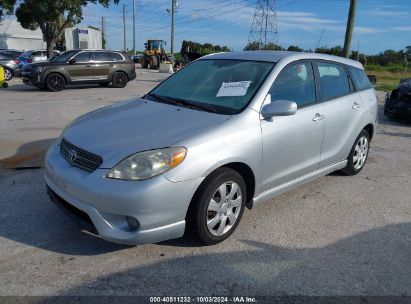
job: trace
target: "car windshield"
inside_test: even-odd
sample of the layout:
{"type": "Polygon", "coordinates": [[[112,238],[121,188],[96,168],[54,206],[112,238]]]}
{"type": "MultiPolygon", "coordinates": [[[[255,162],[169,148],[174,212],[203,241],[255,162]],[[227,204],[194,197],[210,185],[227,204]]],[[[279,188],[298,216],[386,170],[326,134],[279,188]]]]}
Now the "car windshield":
{"type": "Polygon", "coordinates": [[[51,58],[50,61],[57,62],[65,62],[79,51],[66,51],[56,56],[51,58]]]}
{"type": "Polygon", "coordinates": [[[274,66],[274,63],[268,62],[249,61],[239,60],[219,60],[207,59],[194,62],[172,76],[155,88],[147,95],[150,100],[155,100],[161,102],[168,102],[199,109],[222,114],[236,114],[241,112],[250,102],[274,66]]]}

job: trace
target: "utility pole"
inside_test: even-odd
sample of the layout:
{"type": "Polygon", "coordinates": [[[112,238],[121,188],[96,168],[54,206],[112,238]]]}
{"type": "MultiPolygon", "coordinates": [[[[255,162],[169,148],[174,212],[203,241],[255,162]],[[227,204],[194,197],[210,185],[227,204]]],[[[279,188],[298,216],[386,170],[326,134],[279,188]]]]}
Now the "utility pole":
{"type": "Polygon", "coordinates": [[[135,0],[133,0],[133,55],[136,55],[136,40],[135,23],[135,0]]]}
{"type": "Polygon", "coordinates": [[[174,18],[175,12],[176,0],[172,0],[171,18],[171,56],[173,59],[174,55],[174,18]]]}
{"type": "Polygon", "coordinates": [[[124,52],[126,52],[127,51],[126,46],[126,26],[125,11],[125,4],[123,4],[123,32],[124,48],[124,52]]]}
{"type": "Polygon", "coordinates": [[[106,48],[105,41],[106,43],[105,38],[105,33],[104,18],[106,17],[102,16],[101,19],[101,34],[102,44],[102,48],[104,49],[106,48]]]}
{"type": "Polygon", "coordinates": [[[350,0],[350,4],[349,13],[347,21],[347,24],[345,38],[343,52],[343,56],[347,58],[349,57],[350,50],[351,44],[352,36],[354,25],[356,8],[357,4],[357,0],[350,0]]]}

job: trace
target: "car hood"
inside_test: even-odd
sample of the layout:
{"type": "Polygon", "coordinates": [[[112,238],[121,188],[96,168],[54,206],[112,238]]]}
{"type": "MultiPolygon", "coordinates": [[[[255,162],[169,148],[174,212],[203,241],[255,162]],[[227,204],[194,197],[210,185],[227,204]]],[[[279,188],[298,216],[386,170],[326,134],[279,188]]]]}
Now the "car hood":
{"type": "Polygon", "coordinates": [[[101,156],[103,160],[102,168],[111,168],[121,160],[128,156],[138,152],[160,148],[169,147],[184,139],[202,131],[212,128],[228,120],[230,116],[195,110],[137,98],[129,101],[123,102],[91,112],[82,116],[76,120],[68,127],[63,136],[67,140],[78,147],[101,156]]]}

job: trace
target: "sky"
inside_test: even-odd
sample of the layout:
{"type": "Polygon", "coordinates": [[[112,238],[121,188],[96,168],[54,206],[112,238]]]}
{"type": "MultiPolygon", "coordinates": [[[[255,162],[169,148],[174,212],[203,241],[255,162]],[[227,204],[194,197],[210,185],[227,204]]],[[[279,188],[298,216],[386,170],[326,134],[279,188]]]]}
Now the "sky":
{"type": "MultiPolygon", "coordinates": [[[[257,0],[178,0],[178,5],[175,16],[175,52],[180,51],[183,40],[224,45],[235,51],[243,50],[248,41],[257,0]]],[[[314,49],[320,40],[319,46],[330,47],[343,44],[350,0],[275,0],[277,29],[277,42],[282,46],[297,45],[305,49],[314,49]]],[[[352,48],[366,54],[375,54],[388,49],[400,50],[411,44],[411,0],[358,0],[354,32],[352,42],[352,48]]],[[[115,49],[123,49],[123,4],[125,4],[126,16],[126,32],[127,48],[132,49],[133,45],[132,20],[132,0],[121,0],[118,5],[111,4],[109,8],[105,8],[97,4],[90,4],[85,7],[83,13],[84,19],[81,25],[86,26],[90,25],[101,27],[101,17],[105,16],[105,25],[108,48],[115,49]]],[[[166,49],[170,51],[170,42],[171,16],[166,10],[170,8],[172,0],[135,0],[136,6],[136,50],[143,50],[145,40],[152,38],[166,40],[166,49]]]]}

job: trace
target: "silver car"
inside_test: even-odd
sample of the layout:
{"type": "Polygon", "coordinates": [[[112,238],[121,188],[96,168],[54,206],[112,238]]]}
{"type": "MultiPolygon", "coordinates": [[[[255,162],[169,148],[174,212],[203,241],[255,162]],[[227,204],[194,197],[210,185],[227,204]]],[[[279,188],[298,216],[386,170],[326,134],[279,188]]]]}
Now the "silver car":
{"type": "Polygon", "coordinates": [[[53,201],[92,226],[101,237],[109,241],[127,244],[149,243],[182,237],[185,232],[193,234],[205,244],[215,244],[229,237],[239,224],[245,207],[251,208],[301,184],[338,170],[348,175],[355,175],[361,171],[367,159],[371,139],[375,132],[377,121],[377,97],[359,62],[327,55],[268,51],[223,53],[207,56],[195,61],[160,84],[143,97],[109,106],[81,116],[66,127],[58,141],[48,151],[45,162],[45,178],[49,194],[53,201]]]}

